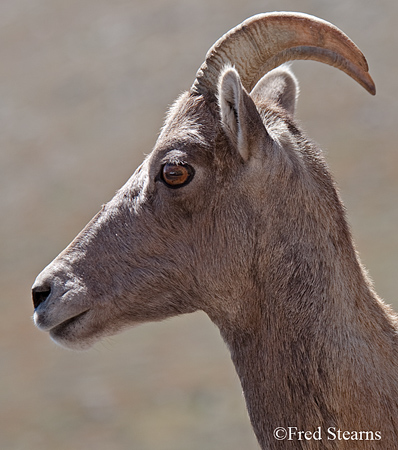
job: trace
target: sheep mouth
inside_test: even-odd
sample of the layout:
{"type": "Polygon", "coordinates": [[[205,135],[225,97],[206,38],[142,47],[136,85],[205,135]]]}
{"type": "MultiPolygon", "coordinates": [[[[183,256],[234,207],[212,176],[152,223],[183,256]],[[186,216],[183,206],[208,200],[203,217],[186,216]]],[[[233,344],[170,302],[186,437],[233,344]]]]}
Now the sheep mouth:
{"type": "Polygon", "coordinates": [[[67,333],[69,329],[75,327],[79,324],[89,311],[90,310],[86,310],[74,316],[55,326],[49,330],[50,336],[56,339],[57,338],[64,337],[67,333]]]}

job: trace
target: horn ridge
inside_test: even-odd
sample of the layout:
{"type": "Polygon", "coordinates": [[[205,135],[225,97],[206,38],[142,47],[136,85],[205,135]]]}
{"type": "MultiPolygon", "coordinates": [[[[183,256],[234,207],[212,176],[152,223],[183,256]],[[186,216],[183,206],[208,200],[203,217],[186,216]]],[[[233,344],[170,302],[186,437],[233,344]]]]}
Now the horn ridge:
{"type": "Polygon", "coordinates": [[[249,91],[253,88],[260,78],[269,71],[285,62],[300,59],[309,59],[322,62],[335,67],[345,72],[372,94],[375,95],[375,85],[368,72],[368,64],[363,54],[351,39],[335,26],[317,17],[301,13],[283,12],[276,12],[256,15],[247,19],[220,38],[208,51],[204,62],[199,69],[191,89],[192,93],[215,96],[219,75],[223,68],[227,65],[234,66],[240,75],[244,87],[249,91]]]}

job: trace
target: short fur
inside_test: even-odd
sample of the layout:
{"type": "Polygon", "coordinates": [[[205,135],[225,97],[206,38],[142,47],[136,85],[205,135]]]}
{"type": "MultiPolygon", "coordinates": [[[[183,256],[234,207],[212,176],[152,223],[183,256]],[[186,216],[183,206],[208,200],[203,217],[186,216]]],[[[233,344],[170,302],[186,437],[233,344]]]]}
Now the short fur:
{"type": "Polygon", "coordinates": [[[288,69],[279,69],[266,75],[250,94],[245,91],[235,70],[229,66],[220,76],[218,104],[209,103],[205,97],[187,92],[181,96],[171,110],[153,151],[126,184],[61,254],[39,275],[34,285],[35,321],[38,327],[49,332],[54,340],[65,347],[78,349],[87,348],[100,338],[137,323],[158,320],[203,309],[218,327],[229,349],[243,388],[252,425],[262,449],[398,449],[398,369],[397,316],[377,296],[356,254],[342,204],[320,150],[304,136],[293,118],[298,90],[297,82],[288,69]],[[170,189],[162,179],[161,170],[165,163],[189,164],[196,171],[192,181],[179,189],[170,189]],[[303,431],[322,431],[322,440],[277,441],[272,433],[278,427],[294,427],[303,431]],[[332,440],[327,433],[330,427],[350,432],[379,432],[382,440],[332,440]]]}

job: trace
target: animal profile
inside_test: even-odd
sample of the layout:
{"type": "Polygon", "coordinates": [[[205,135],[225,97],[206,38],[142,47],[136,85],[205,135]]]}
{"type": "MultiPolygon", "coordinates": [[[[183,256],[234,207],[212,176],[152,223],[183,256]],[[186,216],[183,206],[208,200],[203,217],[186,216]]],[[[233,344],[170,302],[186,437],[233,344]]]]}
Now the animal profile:
{"type": "Polygon", "coordinates": [[[47,332],[56,343],[71,349],[86,349],[100,339],[140,323],[203,310],[220,330],[241,382],[252,425],[261,449],[397,449],[398,443],[398,326],[396,314],[377,296],[356,253],[341,200],[320,149],[303,132],[294,118],[299,84],[285,62],[307,58],[334,66],[348,74],[373,95],[376,88],[369,74],[366,59],[355,44],[334,25],[306,14],[280,12],[255,15],[222,36],[210,49],[190,89],[181,95],[170,109],[155,146],[135,173],[64,251],[40,273],[33,286],[34,320],[38,328],[47,332]]]}

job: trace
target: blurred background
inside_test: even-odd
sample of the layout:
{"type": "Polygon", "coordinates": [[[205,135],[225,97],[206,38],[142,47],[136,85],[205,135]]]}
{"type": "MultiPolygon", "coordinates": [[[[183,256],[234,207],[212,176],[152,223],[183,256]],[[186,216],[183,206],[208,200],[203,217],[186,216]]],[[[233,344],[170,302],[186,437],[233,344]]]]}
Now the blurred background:
{"type": "Polygon", "coordinates": [[[322,146],[341,191],[359,252],[381,296],[398,310],[396,294],[398,269],[398,132],[397,57],[398,33],[398,2],[394,0],[262,0],[111,0],[1,0],[0,5],[0,275],[1,291],[0,340],[0,449],[5,450],[68,450],[74,448],[102,450],[256,449],[239,384],[226,348],[213,324],[201,313],[141,326],[98,344],[89,352],[75,353],[59,348],[33,326],[30,287],[35,277],[68,243],[126,180],[153,146],[168,106],[181,91],[189,88],[208,48],[226,31],[255,13],[277,10],[302,11],[322,17],[345,31],[365,53],[378,89],[374,98],[344,74],[315,62],[297,62],[292,66],[302,86],[298,117],[310,136],[322,146]]]}

